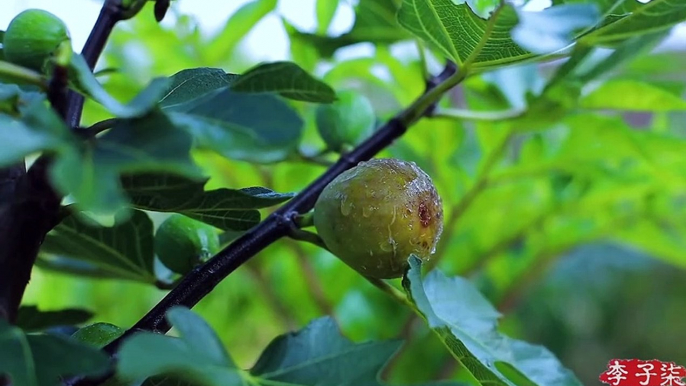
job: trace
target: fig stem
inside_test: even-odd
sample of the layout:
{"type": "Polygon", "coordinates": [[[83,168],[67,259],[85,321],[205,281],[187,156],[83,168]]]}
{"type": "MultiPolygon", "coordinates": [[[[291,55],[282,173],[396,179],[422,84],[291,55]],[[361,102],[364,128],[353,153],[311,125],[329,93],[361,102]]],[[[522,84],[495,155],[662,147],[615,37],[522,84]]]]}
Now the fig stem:
{"type": "Polygon", "coordinates": [[[309,212],[301,215],[296,215],[293,219],[293,220],[298,228],[305,228],[314,226],[314,219],[313,212],[309,212]]]}
{"type": "Polygon", "coordinates": [[[289,237],[295,240],[307,242],[317,246],[326,250],[330,252],[330,251],[321,238],[315,233],[308,231],[300,229],[294,229],[289,232],[289,237]]]}
{"type": "MultiPolygon", "coordinates": [[[[104,49],[106,43],[116,24],[123,18],[120,0],[105,0],[102,8],[93,28],[90,33],[81,53],[90,69],[93,70],[97,61],[104,49]]],[[[69,91],[68,102],[67,124],[73,127],[77,127],[80,123],[83,106],[85,99],[82,95],[74,91],[69,91]]]]}
{"type": "Polygon", "coordinates": [[[414,306],[402,292],[391,285],[382,279],[374,278],[363,276],[370,283],[380,289],[384,292],[390,296],[396,301],[404,305],[409,306],[414,309],[414,306]]]}
{"type": "MultiPolygon", "coordinates": [[[[431,84],[431,80],[427,81],[428,85],[434,87],[427,87],[427,91],[418,98],[396,118],[405,127],[409,127],[422,117],[427,115],[427,111],[431,109],[447,91],[454,87],[465,79],[467,74],[459,68],[449,76],[435,85],[431,84]]],[[[429,116],[433,115],[433,111],[429,111],[429,116]]]]}
{"type": "Polygon", "coordinates": [[[48,83],[43,75],[37,72],[27,68],[5,61],[0,60],[0,78],[12,82],[34,85],[44,90],[48,89],[48,83]]]}
{"type": "Polygon", "coordinates": [[[311,163],[317,165],[329,167],[335,163],[325,158],[325,156],[331,151],[327,149],[324,149],[312,155],[306,153],[301,150],[299,150],[292,155],[290,159],[294,161],[301,161],[311,163]]]}

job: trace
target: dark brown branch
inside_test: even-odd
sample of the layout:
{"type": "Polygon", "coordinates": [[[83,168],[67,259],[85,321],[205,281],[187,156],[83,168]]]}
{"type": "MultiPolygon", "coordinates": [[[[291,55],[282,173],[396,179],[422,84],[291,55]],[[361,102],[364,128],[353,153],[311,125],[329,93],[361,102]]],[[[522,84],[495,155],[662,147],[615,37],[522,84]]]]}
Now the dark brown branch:
{"type": "Polygon", "coordinates": [[[3,170],[3,177],[6,177],[2,200],[0,208],[0,268],[0,315],[11,322],[15,322],[18,309],[26,287],[29,281],[32,269],[41,244],[48,231],[54,227],[59,218],[59,210],[60,198],[47,183],[47,169],[49,162],[49,158],[41,158],[31,167],[28,172],[24,174],[23,165],[3,170]]]}
{"type": "MultiPolygon", "coordinates": [[[[92,72],[98,59],[102,53],[106,43],[114,27],[118,21],[122,20],[122,12],[120,0],[106,0],[97,19],[93,29],[89,35],[82,51],[82,55],[92,72]]],[[[83,108],[84,100],[83,96],[73,91],[69,91],[68,101],[67,124],[72,127],[78,127],[80,122],[83,108]]]]}

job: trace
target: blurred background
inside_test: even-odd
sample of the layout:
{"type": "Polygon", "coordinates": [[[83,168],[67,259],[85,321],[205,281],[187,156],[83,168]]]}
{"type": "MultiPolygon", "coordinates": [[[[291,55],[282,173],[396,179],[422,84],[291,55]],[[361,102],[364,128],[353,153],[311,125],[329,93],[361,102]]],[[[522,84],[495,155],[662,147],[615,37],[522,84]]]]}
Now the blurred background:
{"type": "MultiPolygon", "coordinates": [[[[686,113],[639,110],[573,114],[534,125],[537,129],[506,136],[506,123],[484,121],[424,120],[381,155],[413,160],[432,176],[443,198],[446,215],[445,234],[432,263],[448,274],[470,277],[503,314],[501,330],[514,337],[549,347],[586,384],[593,386],[611,358],[659,359],[686,365],[686,252],[683,184],[679,179],[686,154],[674,147],[686,141],[686,113]],[[649,132],[654,160],[643,160],[629,143],[628,131],[649,132]],[[669,147],[670,153],[660,158],[661,146],[669,147]]],[[[238,74],[262,61],[293,60],[337,89],[353,89],[371,99],[380,123],[407,105],[424,89],[416,44],[410,40],[379,47],[363,42],[342,47],[329,58],[298,37],[297,31],[333,37],[349,31],[355,21],[354,3],[341,1],[329,27],[318,25],[314,0],[282,0],[262,18],[228,18],[250,1],[178,0],[160,26],[153,19],[151,6],[136,18],[118,25],[97,68],[117,70],[101,79],[111,94],[128,101],[154,77],[171,75],[187,67],[216,67],[238,74]]],[[[401,338],[408,342],[383,375],[391,382],[401,384],[458,376],[461,371],[429,330],[418,320],[329,254],[308,245],[283,240],[272,245],[234,273],[195,308],[214,327],[239,365],[249,367],[274,336],[301,327],[317,316],[333,315],[345,335],[356,341],[401,338]]],[[[34,274],[24,302],[47,310],[68,307],[88,308],[96,313],[94,320],[130,327],[166,293],[149,285],[123,281],[81,278],[38,269],[34,274]]],[[[260,166],[198,151],[194,158],[213,176],[207,188],[263,186],[282,192],[297,192],[326,169],[303,161],[260,166]]],[[[454,106],[478,110],[505,109],[526,104],[526,96],[539,90],[554,64],[518,66],[472,78],[451,95],[454,106]]],[[[683,97],[686,82],[686,27],[679,26],[655,49],[615,69],[608,77],[644,82],[683,97]]],[[[102,4],[92,0],[4,0],[0,5],[0,30],[5,28],[14,15],[27,8],[46,8],[68,24],[76,50],[83,45],[102,4]]],[[[322,148],[313,123],[313,106],[297,105],[308,125],[301,145],[306,152],[322,148]]],[[[84,125],[107,118],[106,110],[92,104],[85,107],[84,125]]],[[[531,8],[546,6],[544,2],[531,2],[531,8]]],[[[431,70],[441,68],[434,59],[431,70]]]]}

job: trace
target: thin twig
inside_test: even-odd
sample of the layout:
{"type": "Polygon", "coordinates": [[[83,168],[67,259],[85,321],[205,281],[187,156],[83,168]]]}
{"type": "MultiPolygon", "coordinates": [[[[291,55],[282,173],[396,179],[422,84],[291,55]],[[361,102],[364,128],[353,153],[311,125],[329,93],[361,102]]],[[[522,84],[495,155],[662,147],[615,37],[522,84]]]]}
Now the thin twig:
{"type": "Polygon", "coordinates": [[[97,122],[89,127],[82,129],[83,133],[89,137],[93,137],[100,133],[113,127],[119,120],[116,118],[110,118],[102,121],[97,122]]]}
{"type": "MultiPolygon", "coordinates": [[[[106,43],[114,27],[118,21],[122,20],[121,0],[106,0],[82,51],[82,55],[92,72],[96,63],[103,51],[106,43]]],[[[69,91],[68,99],[67,124],[72,127],[78,127],[80,122],[85,98],[80,94],[73,91],[69,91]]]]}
{"type": "Polygon", "coordinates": [[[452,108],[440,108],[433,114],[432,118],[438,118],[458,120],[491,121],[499,121],[517,118],[522,116],[527,111],[524,109],[516,109],[497,111],[477,111],[452,108]]]}
{"type": "Polygon", "coordinates": [[[306,154],[300,150],[291,155],[291,157],[287,160],[292,161],[296,161],[310,163],[316,165],[328,167],[332,166],[335,162],[329,160],[325,157],[330,151],[326,149],[311,155],[306,154]]]}
{"type": "Polygon", "coordinates": [[[296,229],[289,232],[288,237],[292,238],[292,239],[301,241],[309,243],[328,251],[329,249],[323,241],[318,234],[308,231],[300,229],[296,229]]]}
{"type": "Polygon", "coordinates": [[[283,303],[276,292],[273,290],[274,288],[264,275],[260,269],[252,264],[246,264],[246,266],[253,279],[257,281],[257,288],[260,289],[271,309],[275,311],[283,320],[287,329],[292,330],[296,328],[298,324],[297,319],[287,307],[283,303]]]}
{"type": "Polygon", "coordinates": [[[484,164],[473,184],[458,203],[454,206],[450,212],[450,217],[444,229],[444,235],[439,241],[434,255],[426,264],[428,270],[435,268],[446,253],[449,244],[459,222],[463,215],[479,195],[488,185],[489,177],[492,170],[506,149],[514,130],[510,129],[497,148],[490,153],[484,162],[484,164]]]}
{"type": "Polygon", "coordinates": [[[315,270],[310,261],[309,258],[300,244],[296,242],[291,242],[290,244],[296,256],[299,265],[304,274],[305,284],[307,285],[309,292],[313,297],[314,302],[323,314],[331,316],[336,322],[338,324],[335,314],[334,308],[327,298],[323,288],[324,287],[318,277],[315,270]]]}

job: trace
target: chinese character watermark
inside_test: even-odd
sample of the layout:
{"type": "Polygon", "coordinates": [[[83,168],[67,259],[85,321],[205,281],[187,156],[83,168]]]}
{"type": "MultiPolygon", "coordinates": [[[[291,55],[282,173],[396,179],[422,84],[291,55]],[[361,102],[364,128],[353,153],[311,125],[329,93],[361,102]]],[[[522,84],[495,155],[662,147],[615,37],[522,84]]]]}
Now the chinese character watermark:
{"type": "Polygon", "coordinates": [[[671,362],[664,362],[657,360],[617,359],[611,359],[608,364],[606,371],[601,374],[599,378],[601,382],[614,386],[686,386],[686,384],[683,380],[686,376],[686,368],[675,364],[671,362]]]}

